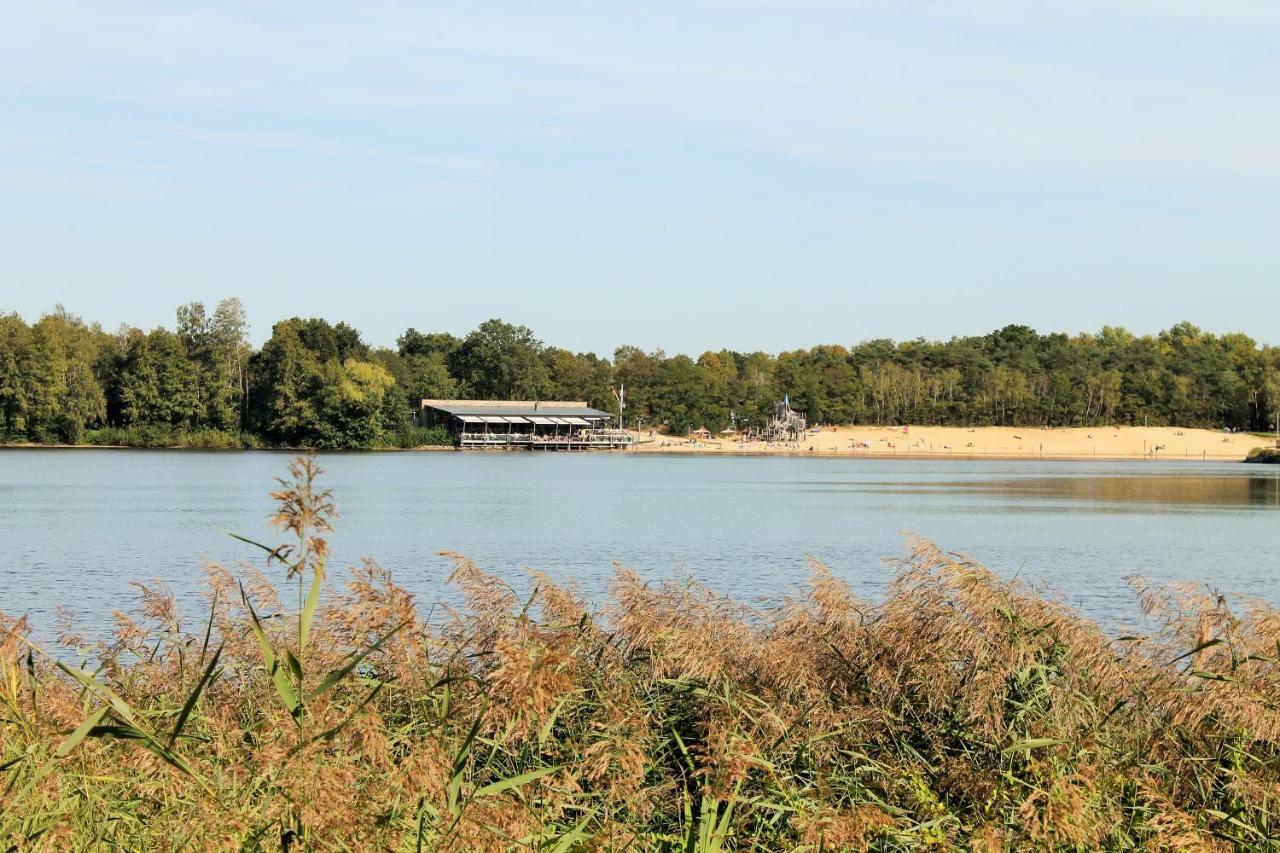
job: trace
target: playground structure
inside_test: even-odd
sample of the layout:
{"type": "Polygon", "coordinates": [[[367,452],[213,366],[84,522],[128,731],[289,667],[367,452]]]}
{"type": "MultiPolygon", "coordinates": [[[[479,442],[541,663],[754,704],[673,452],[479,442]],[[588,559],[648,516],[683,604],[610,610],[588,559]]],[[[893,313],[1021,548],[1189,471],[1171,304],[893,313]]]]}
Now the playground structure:
{"type": "Polygon", "coordinates": [[[748,439],[761,440],[767,442],[794,442],[802,440],[807,435],[807,419],[805,415],[794,411],[789,405],[789,394],[784,400],[775,403],[772,420],[762,428],[752,428],[747,435],[748,439]]]}

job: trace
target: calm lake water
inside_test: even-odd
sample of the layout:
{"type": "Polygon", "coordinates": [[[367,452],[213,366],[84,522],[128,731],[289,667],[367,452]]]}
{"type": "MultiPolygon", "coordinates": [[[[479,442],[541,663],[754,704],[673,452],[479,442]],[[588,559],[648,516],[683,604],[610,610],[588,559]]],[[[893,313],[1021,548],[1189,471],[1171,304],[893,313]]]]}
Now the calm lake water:
{"type": "MultiPolygon", "coordinates": [[[[654,578],[682,570],[744,600],[786,591],[806,578],[808,555],[824,561],[865,595],[880,595],[891,572],[883,560],[904,554],[902,530],[914,532],[984,562],[1000,572],[1042,582],[1088,614],[1121,625],[1137,613],[1125,576],[1139,574],[1155,580],[1190,580],[1280,604],[1280,467],[1209,463],[936,461],[577,454],[333,453],[319,458],[341,514],[333,543],[336,565],[374,556],[425,603],[449,597],[443,582],[451,567],[438,553],[449,548],[522,585],[525,565],[577,582],[596,601],[604,591],[615,560],[654,578]]],[[[111,610],[132,606],[131,581],[160,579],[180,594],[190,621],[198,621],[201,561],[255,560],[253,549],[226,536],[230,530],[264,541],[280,541],[265,525],[271,505],[267,492],[289,459],[276,453],[95,450],[0,450],[0,611],[29,614],[43,634],[53,626],[55,604],[68,605],[84,628],[106,625],[111,610]]]]}

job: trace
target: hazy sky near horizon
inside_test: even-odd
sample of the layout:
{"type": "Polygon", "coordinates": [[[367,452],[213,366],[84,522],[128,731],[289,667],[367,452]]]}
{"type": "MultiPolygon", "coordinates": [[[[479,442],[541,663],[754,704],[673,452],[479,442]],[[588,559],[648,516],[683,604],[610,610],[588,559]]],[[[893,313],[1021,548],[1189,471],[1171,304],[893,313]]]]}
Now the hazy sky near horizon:
{"type": "Polygon", "coordinates": [[[178,303],[241,296],[260,343],[276,319],[299,314],[352,322],[374,344],[390,344],[406,326],[463,333],[492,316],[528,325],[551,344],[606,354],[621,343],[676,351],[781,349],[878,337],[945,338],[1023,322],[1044,331],[1093,331],[1107,323],[1149,333],[1183,320],[1280,344],[1280,7],[1274,0],[1074,0],[1070,2],[831,2],[797,0],[487,3],[308,3],[41,2],[0,5],[0,307],[34,319],[57,303],[103,325],[171,326],[178,303]]]}

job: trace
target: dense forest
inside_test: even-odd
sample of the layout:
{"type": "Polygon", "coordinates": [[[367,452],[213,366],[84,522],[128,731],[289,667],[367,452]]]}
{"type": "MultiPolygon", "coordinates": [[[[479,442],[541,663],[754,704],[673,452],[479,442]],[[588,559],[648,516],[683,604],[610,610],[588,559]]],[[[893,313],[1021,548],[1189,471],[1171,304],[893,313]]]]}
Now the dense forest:
{"type": "Polygon", "coordinates": [[[622,345],[610,359],[544,345],[529,328],[490,319],[464,337],[406,329],[394,349],[372,347],[347,323],[295,318],[279,321],[260,351],[249,346],[246,314],[238,299],[226,299],[211,312],[197,302],[178,308],[174,330],[124,327],[112,333],[58,309],[30,325],[15,313],[0,313],[0,439],[10,442],[350,447],[411,446],[443,440],[414,427],[412,413],[422,398],[577,399],[616,413],[613,388],[625,383],[628,426],[659,427],[677,435],[699,426],[713,429],[761,422],[783,394],[814,423],[1070,425],[1139,424],[1266,430],[1280,417],[1280,350],[1239,334],[1214,335],[1185,322],[1151,337],[1107,326],[1095,334],[1041,334],[1023,325],[943,342],[874,340],[852,346],[824,345],[779,354],[708,351],[696,358],[622,345]]]}

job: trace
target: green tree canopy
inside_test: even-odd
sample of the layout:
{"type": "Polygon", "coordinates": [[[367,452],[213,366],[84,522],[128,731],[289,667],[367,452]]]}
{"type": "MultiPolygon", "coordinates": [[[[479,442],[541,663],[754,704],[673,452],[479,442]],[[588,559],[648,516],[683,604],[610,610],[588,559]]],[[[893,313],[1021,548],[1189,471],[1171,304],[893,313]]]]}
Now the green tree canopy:
{"type": "Polygon", "coordinates": [[[1107,326],[1092,334],[1040,333],[1020,325],[945,341],[875,339],[853,345],[825,344],[778,354],[708,350],[696,359],[633,346],[618,346],[611,359],[544,345],[529,328],[492,318],[461,339],[449,333],[407,329],[392,348],[371,349],[352,326],[309,317],[280,321],[258,353],[249,347],[243,305],[227,298],[210,313],[198,302],[179,307],[174,331],[124,328],[112,335],[59,309],[28,325],[19,315],[0,313],[0,436],[6,440],[79,441],[88,429],[113,425],[175,430],[245,430],[270,443],[335,447],[370,447],[406,430],[422,399],[465,396],[496,399],[579,399],[616,414],[613,389],[626,385],[627,424],[667,425],[673,432],[763,424],[784,394],[815,423],[1075,425],[1138,424],[1270,430],[1280,416],[1280,350],[1240,334],[1214,334],[1184,322],[1153,336],[1107,326]]]}
{"type": "Polygon", "coordinates": [[[454,355],[451,366],[463,394],[469,397],[492,399],[541,399],[549,388],[549,377],[542,357],[543,345],[528,327],[506,323],[496,318],[481,323],[480,327],[466,336],[454,355]]]}

